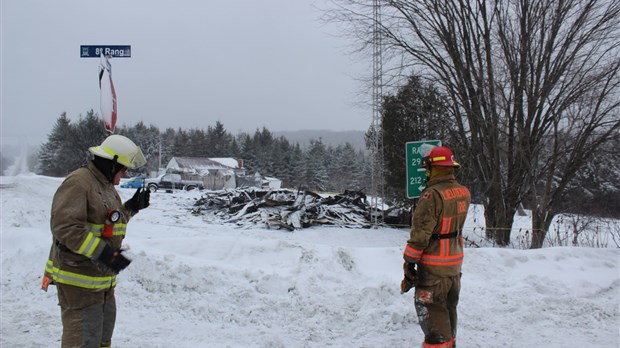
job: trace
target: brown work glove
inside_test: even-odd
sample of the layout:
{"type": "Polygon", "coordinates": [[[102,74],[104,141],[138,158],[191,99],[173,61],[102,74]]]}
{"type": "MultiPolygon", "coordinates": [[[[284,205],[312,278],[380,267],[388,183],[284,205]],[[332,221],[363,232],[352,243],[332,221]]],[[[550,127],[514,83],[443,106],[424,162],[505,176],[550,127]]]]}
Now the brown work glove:
{"type": "Polygon", "coordinates": [[[401,294],[403,294],[407,292],[412,288],[415,287],[413,286],[415,285],[405,278],[401,282],[400,289],[401,287],[401,294]]]}
{"type": "Polygon", "coordinates": [[[415,263],[410,263],[405,261],[403,265],[404,274],[404,278],[401,282],[401,293],[407,293],[411,288],[415,287],[417,280],[417,272],[415,263]]]}

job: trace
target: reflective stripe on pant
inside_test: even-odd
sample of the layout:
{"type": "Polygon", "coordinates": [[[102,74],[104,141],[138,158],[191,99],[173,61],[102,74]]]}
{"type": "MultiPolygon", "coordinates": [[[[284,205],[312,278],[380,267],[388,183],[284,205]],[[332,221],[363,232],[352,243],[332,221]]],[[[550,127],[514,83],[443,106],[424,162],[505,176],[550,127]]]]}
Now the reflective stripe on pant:
{"type": "Polygon", "coordinates": [[[421,328],[425,335],[425,347],[450,347],[454,344],[453,340],[456,336],[457,330],[457,306],[459,298],[460,288],[460,275],[457,276],[431,279],[425,279],[415,288],[415,306],[421,328]]]}
{"type": "Polygon", "coordinates": [[[113,287],[105,291],[91,291],[72,286],[57,284],[59,302],[63,327],[62,342],[61,348],[91,348],[110,347],[116,316],[116,307],[113,287]]]}

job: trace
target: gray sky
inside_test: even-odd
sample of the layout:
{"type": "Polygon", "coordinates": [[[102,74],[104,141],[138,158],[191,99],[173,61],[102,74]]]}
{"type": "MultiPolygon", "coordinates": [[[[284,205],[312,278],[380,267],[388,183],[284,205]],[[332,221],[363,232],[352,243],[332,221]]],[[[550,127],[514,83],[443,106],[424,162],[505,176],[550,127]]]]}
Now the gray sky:
{"type": "Polygon", "coordinates": [[[358,79],[368,75],[369,62],[361,62],[346,53],[350,43],[339,37],[337,27],[319,22],[320,13],[313,5],[324,7],[325,0],[183,0],[177,1],[145,0],[115,0],[97,1],[75,0],[1,0],[1,93],[2,143],[45,141],[59,115],[65,110],[72,121],[92,108],[100,115],[100,94],[97,77],[99,58],[80,58],[79,45],[132,45],[132,58],[112,58],[112,75],[118,98],[118,125],[132,125],[139,121],[165,128],[207,128],[219,120],[229,132],[253,131],[264,126],[273,131],[309,129],[366,130],[371,122],[371,108],[360,106],[363,101],[360,93],[363,89],[358,79]]]}

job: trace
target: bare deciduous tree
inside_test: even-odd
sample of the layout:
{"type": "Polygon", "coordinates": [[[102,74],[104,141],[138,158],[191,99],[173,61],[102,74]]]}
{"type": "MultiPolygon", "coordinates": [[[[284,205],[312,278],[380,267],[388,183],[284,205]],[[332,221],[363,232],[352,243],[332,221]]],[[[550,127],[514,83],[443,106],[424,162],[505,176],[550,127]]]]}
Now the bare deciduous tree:
{"type": "Polygon", "coordinates": [[[393,63],[387,74],[404,75],[414,70],[437,82],[451,101],[453,115],[463,142],[463,149],[456,149],[467,166],[474,166],[484,189],[487,238],[494,238],[499,245],[509,245],[514,212],[522,201],[529,202],[534,208],[534,229],[537,234],[532,239],[532,247],[540,247],[550,220],[554,214],[553,207],[583,161],[618,132],[620,121],[618,114],[619,86],[619,34],[620,0],[497,0],[493,1],[425,0],[412,1],[398,0],[334,0],[335,8],[328,13],[328,19],[348,23],[349,33],[359,40],[361,50],[372,45],[373,6],[379,3],[381,7],[381,34],[386,60],[393,63]]]}

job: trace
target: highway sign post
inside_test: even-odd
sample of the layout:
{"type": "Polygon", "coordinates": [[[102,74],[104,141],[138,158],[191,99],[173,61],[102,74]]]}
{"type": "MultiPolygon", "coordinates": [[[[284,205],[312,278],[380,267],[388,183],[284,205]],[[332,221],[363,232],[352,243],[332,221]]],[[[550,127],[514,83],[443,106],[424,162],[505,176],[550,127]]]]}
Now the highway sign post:
{"type": "Polygon", "coordinates": [[[110,58],[131,58],[131,45],[80,45],[80,58],[99,58],[99,71],[98,76],[100,93],[101,109],[101,115],[104,125],[106,131],[113,134],[114,132],[118,114],[117,109],[117,101],[116,92],[112,78],[112,74],[110,58]]]}
{"type": "Polygon", "coordinates": [[[428,141],[422,141],[406,142],[406,156],[407,198],[411,199],[420,197],[421,193],[424,189],[426,185],[426,170],[422,167],[422,162],[425,152],[427,152],[429,148],[436,146],[441,146],[441,140],[430,140],[428,141]]]}

